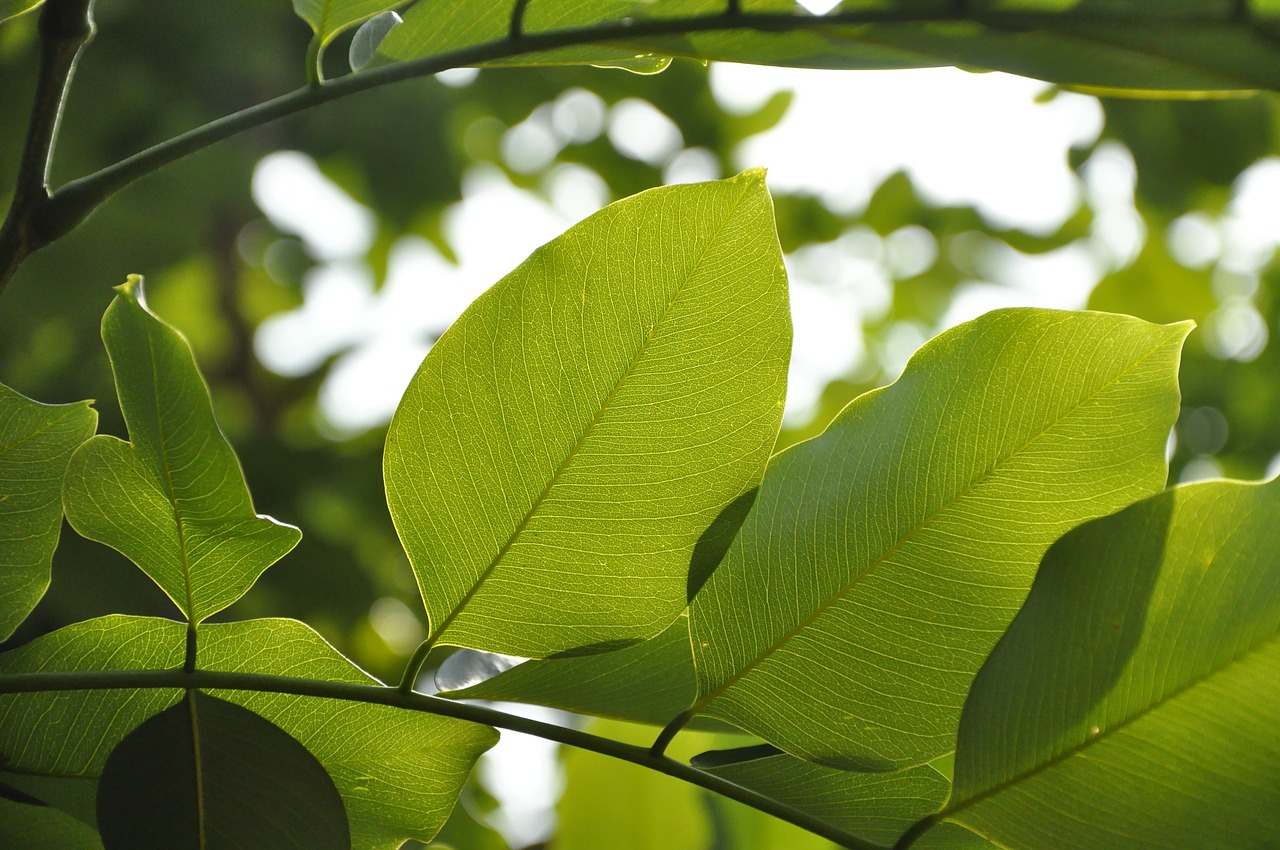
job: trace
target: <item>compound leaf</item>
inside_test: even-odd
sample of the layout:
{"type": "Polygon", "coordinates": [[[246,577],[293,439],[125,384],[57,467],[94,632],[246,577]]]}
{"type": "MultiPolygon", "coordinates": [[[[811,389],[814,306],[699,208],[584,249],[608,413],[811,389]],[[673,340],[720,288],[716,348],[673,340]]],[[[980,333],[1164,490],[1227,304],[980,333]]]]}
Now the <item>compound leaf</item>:
{"type": "Polygon", "coordinates": [[[142,306],[140,277],[123,284],[103,317],[102,330],[131,443],[101,434],[87,441],[73,455],[64,480],[63,502],[70,525],[83,536],[106,544],[126,555],[155,581],[191,622],[198,622],[232,604],[250,588],[262,572],[296,545],[301,531],[255,513],[237,457],[215,422],[208,391],[185,338],[142,306]]]}
{"type": "MultiPolygon", "coordinates": [[[[321,762],[341,794],[350,823],[353,847],[363,850],[393,850],[409,839],[429,841],[444,823],[476,758],[497,741],[496,732],[488,727],[390,707],[355,702],[257,692],[211,691],[213,695],[251,710],[293,736],[321,762]]],[[[73,803],[85,796],[79,788],[96,787],[108,754],[134,727],[181,699],[181,690],[106,690],[100,691],[18,694],[0,697],[0,752],[7,757],[0,780],[36,797],[85,816],[73,803]]],[[[114,615],[66,627],[0,656],[0,674],[45,671],[172,668],[182,665],[186,625],[168,620],[114,615]]],[[[358,684],[377,684],[305,625],[291,620],[256,620],[199,627],[198,665],[201,669],[281,675],[358,684]]]]}
{"type": "Polygon", "coordinates": [[[46,405],[33,401],[0,383],[0,641],[7,639],[37,604],[49,585],[51,560],[58,541],[62,517],[61,489],[63,476],[73,451],[94,433],[98,414],[85,402],[62,405],[46,405]]]}
{"type": "Polygon", "coordinates": [[[750,513],[722,562],[692,602],[690,623],[699,692],[692,711],[730,722],[800,757],[841,768],[889,770],[923,763],[952,750],[961,707],[973,676],[1023,601],[1044,550],[1067,529],[1159,490],[1165,481],[1165,442],[1178,408],[1177,363],[1188,325],[1159,326],[1117,315],[1018,309],[994,312],[941,334],[915,354],[899,381],[851,402],[824,434],[774,457],[750,513]]]}
{"type": "Polygon", "coordinates": [[[1280,552],[1274,542],[1280,519],[1280,481],[1261,485],[1219,481],[1179,487],[1069,532],[1048,551],[1027,602],[978,674],[961,717],[953,799],[939,817],[960,822],[1007,848],[1262,848],[1280,846],[1280,605],[1280,552]]]}
{"type": "Polygon", "coordinates": [[[422,591],[433,641],[529,658],[585,647],[598,651],[653,637],[686,607],[686,578],[701,535],[718,515],[757,484],[780,423],[791,334],[784,269],[762,171],[750,171],[727,181],[656,189],[610,205],[543,247],[475,302],[435,345],[413,379],[390,425],[383,467],[389,507],[422,591]]]}
{"type": "Polygon", "coordinates": [[[143,722],[120,742],[106,761],[97,791],[98,826],[106,850],[157,850],[256,847],[339,850],[351,847],[350,833],[342,800],[323,766],[304,747],[279,728],[247,709],[192,689],[176,704],[143,722]]]}

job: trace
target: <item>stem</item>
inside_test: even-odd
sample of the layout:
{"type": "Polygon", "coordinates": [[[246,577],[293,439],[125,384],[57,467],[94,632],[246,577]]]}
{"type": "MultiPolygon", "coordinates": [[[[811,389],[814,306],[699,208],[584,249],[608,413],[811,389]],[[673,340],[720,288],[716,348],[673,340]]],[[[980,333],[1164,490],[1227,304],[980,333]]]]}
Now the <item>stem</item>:
{"type": "Polygon", "coordinates": [[[666,749],[677,733],[686,725],[693,716],[692,708],[683,711],[664,727],[651,747],[649,752],[655,757],[662,757],[666,749]]]}
{"type": "Polygon", "coordinates": [[[42,45],[37,85],[12,201],[0,231],[0,292],[26,257],[49,241],[33,221],[33,213],[50,201],[49,175],[60,122],[75,67],[81,50],[93,39],[92,0],[48,0],[41,12],[38,29],[42,45]]]}
{"type": "Polygon", "coordinates": [[[578,730],[513,715],[492,708],[418,694],[406,694],[395,688],[258,674],[199,670],[189,673],[179,670],[143,670],[137,671],[65,672],[28,673],[0,676],[0,694],[117,689],[217,689],[286,694],[360,702],[422,712],[511,730],[636,764],[685,781],[780,818],[852,850],[887,850],[883,846],[874,844],[776,800],[689,765],[652,753],[648,748],[627,744],[578,730]]]}
{"type": "Polygon", "coordinates": [[[407,695],[413,693],[417,679],[420,674],[435,643],[434,636],[430,636],[417,647],[407,664],[398,687],[399,692],[407,695]]]}
{"type": "MultiPolygon", "coordinates": [[[[739,3],[731,3],[724,12],[681,18],[630,18],[578,27],[532,33],[521,32],[517,39],[508,37],[431,56],[397,62],[316,85],[310,85],[205,124],[65,185],[29,213],[42,238],[16,254],[11,246],[0,241],[0,288],[28,254],[71,231],[112,194],[150,172],[241,132],[358,92],[459,67],[497,63],[564,47],[606,43],[633,44],[641,51],[648,49],[640,39],[718,31],[740,30],[777,33],[876,23],[929,23],[961,20],[1014,29],[1047,28],[1064,20],[1136,23],[1139,19],[1119,12],[1049,13],[1025,12],[975,12],[961,4],[949,11],[890,8],[863,8],[817,16],[738,11],[739,3]]],[[[1219,14],[1183,17],[1186,24],[1220,25],[1227,22],[1219,14]]],[[[671,55],[680,55],[677,44],[663,45],[671,55]]],[[[85,4],[90,0],[59,0],[65,4],[85,4]]],[[[1245,80],[1241,87],[1257,87],[1245,80]]]]}

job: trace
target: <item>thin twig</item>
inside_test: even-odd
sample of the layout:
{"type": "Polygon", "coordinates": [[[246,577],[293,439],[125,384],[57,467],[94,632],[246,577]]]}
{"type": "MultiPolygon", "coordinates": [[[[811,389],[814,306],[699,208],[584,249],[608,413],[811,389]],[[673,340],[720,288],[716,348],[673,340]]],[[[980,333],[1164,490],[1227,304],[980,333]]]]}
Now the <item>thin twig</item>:
{"type": "Polygon", "coordinates": [[[276,693],[359,702],[422,712],[511,730],[643,766],[733,799],[854,850],[888,850],[807,813],[715,775],[667,757],[653,755],[648,748],[627,744],[578,730],[514,715],[484,706],[465,703],[415,693],[405,694],[396,688],[247,673],[169,670],[145,670],[137,671],[67,672],[24,673],[0,676],[0,694],[119,689],[214,689],[276,693]]]}
{"type": "Polygon", "coordinates": [[[37,227],[33,227],[33,212],[50,200],[49,176],[54,148],[69,87],[80,52],[93,39],[92,0],[48,0],[41,12],[38,28],[41,50],[38,80],[13,197],[4,222],[0,229],[0,292],[24,259],[47,242],[37,227]]]}

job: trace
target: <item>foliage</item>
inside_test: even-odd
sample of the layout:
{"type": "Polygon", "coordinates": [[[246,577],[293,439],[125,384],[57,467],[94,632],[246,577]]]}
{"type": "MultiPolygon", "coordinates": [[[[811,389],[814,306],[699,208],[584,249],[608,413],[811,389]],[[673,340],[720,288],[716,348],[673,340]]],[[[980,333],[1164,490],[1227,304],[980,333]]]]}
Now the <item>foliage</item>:
{"type": "MultiPolygon", "coordinates": [[[[480,296],[431,346],[385,433],[331,449],[309,421],[316,386],[285,387],[253,362],[252,329],[300,300],[293,287],[315,260],[295,238],[251,227],[242,189],[261,143],[240,132],[301,112],[281,133],[318,153],[330,175],[378,211],[371,265],[387,265],[395,235],[412,230],[449,253],[446,211],[462,190],[450,161],[494,159],[482,120],[391,137],[356,129],[389,113],[481,116],[511,125],[600,65],[665,76],[592,78],[612,103],[645,84],[725,166],[734,143],[777,122],[785,101],[740,117],[712,110],[690,58],[838,69],[959,65],[1031,74],[1066,88],[1186,98],[1280,88],[1280,4],[1212,3],[847,2],[827,16],[804,14],[790,0],[424,1],[410,5],[361,71],[343,74],[326,46],[386,31],[389,2],[293,2],[311,32],[304,89],[243,109],[289,72],[256,63],[253,41],[282,21],[281,10],[236,12],[247,67],[209,84],[227,60],[169,44],[206,79],[200,97],[166,97],[163,78],[132,92],[165,109],[122,129],[104,120],[62,140],[58,159],[89,174],[50,188],[64,89],[110,97],[97,73],[71,74],[93,30],[87,0],[0,3],[0,57],[18,78],[38,68],[26,141],[0,140],[10,212],[0,233],[4,380],[43,397],[84,397],[112,385],[119,405],[80,403],[44,405],[0,384],[0,636],[17,635],[0,659],[0,844],[27,847],[397,847],[409,841],[505,846],[454,803],[500,727],[574,746],[557,846],[845,846],[854,848],[1267,847],[1280,842],[1280,707],[1279,485],[1219,481],[1166,488],[1170,429],[1181,437],[1175,468],[1202,454],[1254,476],[1276,450],[1274,346],[1245,357],[1220,330],[1243,311],[1271,310],[1260,271],[1252,292],[1181,264],[1157,238],[1097,286],[1090,311],[1002,309],[939,332],[895,376],[888,364],[834,386],[810,435],[780,432],[791,331],[783,253],[859,225],[883,236],[923,222],[947,250],[894,295],[892,318],[935,326],[966,274],[968,235],[1030,253],[1055,250],[1105,222],[1072,221],[1050,236],[1000,231],[971,210],[931,207],[902,174],[887,180],[860,214],[832,212],[810,198],[770,198],[759,168],[726,180],[650,189],[652,174],[590,143],[566,154],[604,174],[617,201],[569,228],[480,296]],[[356,617],[372,594],[412,597],[414,582],[428,623],[413,653],[368,652],[388,687],[346,657],[364,655],[356,617]],[[120,264],[165,269],[153,312],[135,275],[117,289],[100,322],[109,365],[78,346],[120,264]],[[539,67],[483,78],[465,98],[433,84],[384,85],[464,65],[539,67]],[[599,717],[588,730],[534,721],[464,699],[510,699],[599,717]],[[102,244],[146,220],[145,247],[96,262],[102,244]],[[250,480],[263,505],[314,530],[317,543],[255,509],[250,480]],[[380,463],[390,523],[363,488],[380,463]],[[129,157],[137,123],[166,141],[129,157]],[[1228,410],[1234,444],[1205,433],[1228,410]],[[1192,405],[1180,415],[1179,364],[1192,405]],[[654,827],[675,820],[679,842],[654,827]]],[[[1148,226],[1162,235],[1188,201],[1221,213],[1228,183],[1271,145],[1271,101],[1110,102],[1107,132],[1133,149],[1148,226]],[[1199,116],[1253,133],[1213,167],[1180,168],[1187,151],[1151,131],[1199,116]]],[[[128,62],[146,28],[116,27],[128,4],[103,8],[103,36],[82,60],[128,62]]]]}

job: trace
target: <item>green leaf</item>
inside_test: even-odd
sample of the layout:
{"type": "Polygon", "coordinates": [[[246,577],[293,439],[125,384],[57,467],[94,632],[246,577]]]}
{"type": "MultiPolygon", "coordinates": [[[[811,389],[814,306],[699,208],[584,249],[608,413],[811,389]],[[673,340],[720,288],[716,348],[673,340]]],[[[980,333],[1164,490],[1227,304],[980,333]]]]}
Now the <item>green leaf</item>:
{"type": "MultiPolygon", "coordinates": [[[[667,56],[813,68],[910,68],[946,65],[1005,71],[1102,93],[1211,95],[1280,86],[1280,57],[1273,45],[1280,26],[1280,2],[1261,0],[1240,4],[1220,0],[1138,3],[1121,0],[971,0],[959,7],[955,0],[885,0],[881,2],[849,2],[826,16],[812,16],[791,0],[744,0],[742,13],[731,17],[725,0],[658,0],[602,3],[583,0],[535,0],[528,5],[524,33],[538,35],[614,22],[612,42],[599,33],[589,47],[561,48],[566,57],[590,63],[591,57],[628,51],[635,56],[667,56]]],[[[388,59],[415,58],[480,44],[503,46],[513,0],[420,0],[405,14],[405,24],[383,47],[388,59]]],[[[509,61],[531,62],[562,54],[552,50],[509,61]]]]}
{"type": "Polygon", "coordinates": [[[64,481],[63,500],[68,520],[78,533],[122,552],[152,578],[192,622],[199,622],[233,603],[251,587],[260,574],[297,544],[301,531],[255,513],[238,459],[215,422],[208,392],[185,338],[148,311],[141,302],[141,278],[134,276],[122,286],[103,318],[102,334],[110,358],[122,411],[132,442],[100,434],[82,445],[73,456],[64,481]]]}
{"type": "Polygon", "coordinates": [[[0,0],[0,25],[11,19],[19,16],[37,8],[45,1],[43,0],[0,0]]]}
{"type": "MultiPolygon", "coordinates": [[[[488,727],[384,706],[279,694],[215,691],[214,695],[252,710],[294,737],[320,761],[340,791],[349,818],[354,848],[396,848],[410,838],[428,842],[444,823],[476,758],[497,741],[496,733],[488,727]]],[[[110,750],[141,722],[179,700],[180,690],[108,691],[25,694],[0,697],[0,750],[7,758],[1,780],[57,805],[46,792],[11,780],[13,775],[37,776],[70,785],[95,786],[110,750]]],[[[112,615],[61,629],[0,657],[0,674],[43,671],[174,668],[182,664],[186,626],[169,620],[112,615]]],[[[201,669],[282,675],[361,684],[376,684],[302,623],[286,620],[256,620],[199,627],[198,665],[201,669]]]]}
{"type": "Polygon", "coordinates": [[[1177,488],[1069,532],[1049,550],[1027,602],[976,678],[961,721],[954,796],[942,816],[969,826],[1006,848],[1262,848],[1280,846],[1280,638],[1280,553],[1275,540],[1280,521],[1280,481],[1264,485],[1212,482],[1177,488]]]}
{"type": "Polygon", "coordinates": [[[51,560],[58,541],[62,517],[61,490],[63,476],[72,452],[95,432],[97,413],[85,402],[63,405],[44,405],[27,398],[0,383],[0,642],[8,638],[38,603],[49,584],[51,560]]]}
{"type": "Polygon", "coordinates": [[[727,181],[656,189],[608,206],[542,248],[476,301],[434,346],[412,381],[390,426],[383,465],[389,508],[422,590],[434,642],[539,658],[583,646],[601,649],[651,637],[670,624],[686,606],[686,579],[700,536],[722,511],[757,484],[780,423],[791,334],[785,277],[763,176],[757,169],[727,181]]]}
{"type": "Polygon", "coordinates": [[[699,689],[692,711],[730,722],[798,756],[837,767],[883,770],[921,764],[953,749],[960,709],[972,678],[1025,597],[1040,558],[1054,539],[1079,522],[1117,509],[1164,486],[1166,439],[1178,409],[1177,364],[1188,324],[1161,327],[1123,316],[1015,308],[994,312],[939,335],[915,354],[898,382],[852,401],[824,434],[774,457],[751,512],[724,560],[692,603],[690,623],[699,689]]]}
{"type": "Polygon", "coordinates": [[[693,701],[695,683],[687,620],[683,615],[657,637],[617,651],[587,656],[528,661],[468,687],[449,682],[460,674],[448,658],[437,677],[437,686],[458,688],[443,691],[443,695],[460,699],[480,699],[521,702],[629,721],[663,725],[693,701]]]}
{"type": "Polygon", "coordinates": [[[707,753],[694,759],[693,765],[770,797],[846,831],[877,843],[892,844],[918,819],[937,810],[946,798],[951,784],[931,766],[923,765],[902,771],[883,773],[863,773],[826,767],[783,754],[724,764],[706,763],[717,753],[707,753]]]}
{"type": "Polygon", "coordinates": [[[25,850],[102,850],[103,846],[94,830],[57,809],[46,806],[24,804],[0,798],[0,846],[25,850]]]}
{"type": "Polygon", "coordinates": [[[315,848],[319,850],[342,850],[351,846],[349,827],[341,798],[322,765],[300,744],[276,726],[244,708],[190,689],[177,704],[150,718],[127,735],[108,758],[99,783],[97,801],[99,828],[106,850],[171,850],[175,848],[240,847],[315,848]]]}

